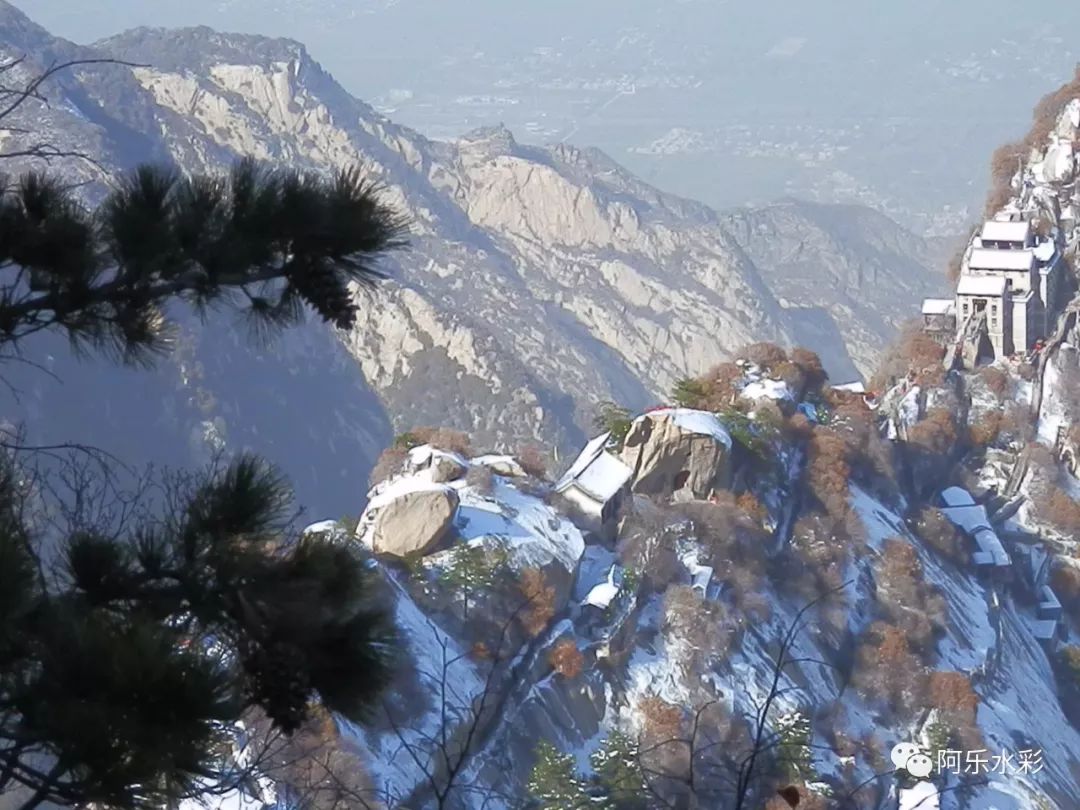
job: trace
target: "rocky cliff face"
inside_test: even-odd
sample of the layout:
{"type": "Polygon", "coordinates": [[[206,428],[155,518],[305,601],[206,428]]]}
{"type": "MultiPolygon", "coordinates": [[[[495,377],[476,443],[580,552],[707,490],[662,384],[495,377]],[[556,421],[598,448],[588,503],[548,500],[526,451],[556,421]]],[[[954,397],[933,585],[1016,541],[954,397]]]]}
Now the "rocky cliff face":
{"type": "MultiPolygon", "coordinates": [[[[869,379],[876,369],[882,345],[888,344],[901,324],[915,314],[914,307],[899,304],[943,293],[946,282],[939,268],[944,267],[951,246],[949,240],[924,240],[870,209],[846,206],[828,206],[788,199],[766,207],[732,212],[724,217],[724,224],[754,262],[781,302],[796,314],[809,307],[797,327],[802,345],[823,345],[813,337],[814,309],[821,308],[835,324],[859,376],[869,379]]],[[[838,377],[844,359],[823,355],[834,377],[838,377]]]]}
{"type": "MultiPolygon", "coordinates": [[[[370,294],[362,323],[342,339],[398,430],[419,424],[448,422],[474,433],[479,443],[513,444],[525,437],[537,437],[565,450],[580,442],[596,401],[613,399],[637,409],[664,397],[678,377],[701,372],[740,345],[761,339],[790,344],[808,335],[842,378],[872,355],[883,330],[839,330],[829,310],[786,309],[724,220],[704,206],[666,195],[641,182],[602,154],[563,145],[546,149],[523,147],[503,128],[474,132],[453,143],[433,142],[386,119],[344,91],[296,42],[222,34],[207,30],[134,30],[83,49],[50,37],[3,3],[5,52],[55,53],[64,58],[103,54],[147,67],[87,66],[55,88],[51,112],[25,107],[27,123],[44,122],[49,138],[97,158],[109,171],[168,155],[189,171],[217,170],[241,154],[321,170],[358,163],[384,183],[386,196],[413,219],[412,249],[395,260],[394,283],[370,294]]],[[[62,161],[58,166],[86,177],[93,167],[62,161]]]]}
{"type": "MultiPolygon", "coordinates": [[[[1080,593],[1075,537],[1080,521],[1074,422],[1080,410],[1080,305],[1066,305],[1039,358],[1003,357],[990,367],[954,371],[942,347],[922,339],[896,386],[875,400],[827,388],[794,395],[769,369],[743,362],[732,389],[744,412],[652,411],[632,421],[622,452],[634,471],[626,489],[651,493],[623,507],[614,551],[600,537],[569,531],[547,484],[520,476],[485,478],[467,474],[451,485],[475,511],[457,516],[458,545],[422,560],[406,579],[391,561],[383,570],[400,592],[398,614],[411,639],[410,654],[435,697],[410,725],[346,731],[370,752],[370,768],[388,806],[422,805],[440,790],[450,804],[510,807],[525,793],[540,739],[567,753],[597,802],[614,795],[602,766],[616,733],[637,741],[620,753],[635,786],[676,806],[734,806],[729,781],[752,748],[756,728],[772,746],[743,806],[779,808],[775,787],[793,782],[810,807],[1022,810],[1073,806],[1078,790],[1080,691],[1076,667],[1080,593]],[[525,632],[515,624],[505,653],[469,655],[478,628],[498,624],[506,602],[492,596],[514,587],[522,571],[485,555],[487,585],[468,619],[461,615],[463,562],[472,551],[486,555],[504,541],[520,559],[558,545],[575,582],[569,593],[553,589],[543,630],[525,632]],[[439,769],[446,751],[434,729],[441,711],[473,746],[451,751],[452,770],[439,769]],[[666,481],[692,475],[707,455],[706,488],[651,487],[647,479],[659,470],[666,481]],[[694,455],[686,431],[715,438],[732,453],[694,455]],[[453,672],[430,660],[431,648],[455,651],[453,672]],[[660,464],[638,465],[634,458],[645,446],[660,464]],[[487,716],[470,708],[492,701],[500,708],[487,716]],[[449,699],[440,685],[449,681],[461,688],[449,699]]],[[[432,486],[410,460],[375,491],[374,512],[362,519],[358,541],[369,545],[384,498],[432,486]]],[[[1006,204],[1011,211],[1050,217],[1046,199],[1072,199],[1062,180],[1035,179],[1006,204]]],[[[1062,251],[1075,258],[1079,230],[1071,217],[1056,217],[1051,223],[1062,251]]],[[[1040,166],[1047,150],[1040,144],[1030,162],[1040,166]]]]}

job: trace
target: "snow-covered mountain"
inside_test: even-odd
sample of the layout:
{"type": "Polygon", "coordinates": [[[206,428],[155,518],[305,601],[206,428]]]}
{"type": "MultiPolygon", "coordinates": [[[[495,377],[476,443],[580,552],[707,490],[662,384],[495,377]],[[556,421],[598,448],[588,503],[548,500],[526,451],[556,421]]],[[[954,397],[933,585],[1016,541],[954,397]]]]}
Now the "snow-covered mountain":
{"type": "MultiPolygon", "coordinates": [[[[666,395],[677,378],[702,372],[741,345],[758,340],[809,344],[820,351],[837,378],[866,373],[887,335],[873,310],[825,308],[818,299],[783,293],[792,303],[783,305],[726,219],[699,204],[664,194],[637,179],[599,152],[562,145],[546,149],[522,146],[502,127],[474,132],[454,142],[435,142],[393,123],[346,93],[298,43],[195,29],[176,31],[138,29],[84,48],[51,37],[5,3],[0,3],[4,53],[29,55],[26,71],[55,59],[110,56],[144,67],[97,65],[77,69],[54,87],[51,106],[25,106],[27,127],[69,150],[88,154],[110,171],[171,155],[186,171],[217,170],[242,154],[319,170],[359,163],[385,184],[387,197],[413,219],[412,248],[396,259],[395,281],[372,295],[360,325],[343,339],[396,429],[449,421],[487,443],[509,445],[531,436],[566,450],[581,440],[596,402],[613,399],[639,409],[666,395]]],[[[892,255],[862,248],[874,240],[864,234],[837,259],[835,242],[819,239],[817,252],[803,269],[831,288],[828,264],[844,265],[856,277],[896,275],[893,290],[917,299],[924,283],[907,281],[928,251],[915,236],[892,255]]],[[[818,210],[793,206],[788,241],[804,240],[798,229],[814,230],[818,210]]],[[[56,166],[82,180],[95,177],[94,165],[63,160],[56,166]]]]}
{"type": "MultiPolygon", "coordinates": [[[[638,792],[672,807],[727,807],[748,750],[762,753],[745,807],[781,808],[775,788],[788,784],[805,798],[800,807],[931,808],[889,756],[898,742],[933,753],[933,786],[946,810],[1075,808],[1080,791],[1080,583],[1077,569],[1080,342],[1075,307],[1061,318],[1041,362],[1005,357],[991,368],[947,374],[932,340],[911,341],[893,387],[877,399],[827,385],[804,354],[766,347],[683,390],[684,406],[645,410],[682,376],[698,374],[754,340],[813,343],[837,374],[873,362],[864,344],[888,337],[876,322],[917,314],[916,299],[934,285],[905,264],[904,278],[890,279],[891,267],[932,249],[868,218],[794,204],[722,215],[646,186],[600,153],[568,147],[526,148],[500,127],[439,143],[395,125],[343,91],[296,43],[197,31],[132,31],[85,50],[54,39],[0,3],[5,52],[31,54],[26,70],[53,60],[107,53],[142,66],[86,66],[57,86],[48,108],[27,107],[33,130],[114,170],[171,154],[187,170],[217,169],[241,153],[318,169],[360,161],[415,223],[412,250],[397,259],[395,282],[371,295],[357,330],[337,337],[312,326],[260,349],[217,320],[198,328],[156,376],[72,363],[55,343],[32,347],[69,389],[34,368],[17,380],[19,403],[4,411],[49,440],[70,429],[166,460],[224,445],[257,447],[285,464],[307,502],[330,517],[364,508],[363,472],[394,432],[425,422],[466,428],[476,449],[449,431],[408,437],[386,456],[359,523],[324,521],[310,528],[368,547],[394,596],[407,663],[376,723],[324,729],[347,770],[293,786],[301,803],[333,782],[333,806],[517,808],[544,740],[571,757],[561,789],[587,789],[611,807],[613,784],[601,778],[605,757],[630,767],[638,792]],[[564,476],[552,482],[533,460],[480,452],[530,435],[554,448],[582,445],[592,403],[616,399],[635,409],[633,419],[592,440],[564,476]],[[616,731],[631,741],[614,754],[616,731]]],[[[1041,214],[1075,261],[1076,222],[1051,204],[1041,214]]],[[[1072,125],[1067,179],[1038,182],[1043,203],[1075,193],[1072,125]]],[[[94,165],[60,161],[76,180],[100,177],[94,165]]]]}
{"type": "Polygon", "coordinates": [[[371,796],[388,807],[517,807],[526,795],[560,797],[552,806],[747,807],[797,807],[890,810],[1066,810],[1080,795],[1080,580],[1075,537],[1080,528],[1080,302],[1074,270],[1080,246],[1075,210],[1080,81],[1050,137],[1033,139],[1029,161],[1007,190],[1006,213],[1041,219],[1065,261],[1067,302],[1054,300],[1055,328],[1039,350],[964,369],[928,332],[906,338],[890,390],[869,396],[814,381],[812,358],[759,345],[744,360],[683,390],[690,407],[652,409],[594,439],[554,484],[509,457],[472,456],[461,436],[415,436],[413,448],[392,454],[357,526],[314,525],[372,549],[397,596],[397,619],[408,641],[409,682],[423,698],[396,700],[372,727],[338,726],[336,744],[358,754],[371,796]]]}

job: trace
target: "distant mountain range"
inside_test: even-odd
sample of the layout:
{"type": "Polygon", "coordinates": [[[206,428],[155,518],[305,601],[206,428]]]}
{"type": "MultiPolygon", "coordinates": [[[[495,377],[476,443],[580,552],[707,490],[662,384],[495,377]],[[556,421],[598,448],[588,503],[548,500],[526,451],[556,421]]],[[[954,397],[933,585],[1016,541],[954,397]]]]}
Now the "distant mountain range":
{"type": "MultiPolygon", "coordinates": [[[[387,198],[412,218],[411,248],[390,262],[395,281],[370,294],[357,328],[334,342],[315,324],[283,339],[288,349],[254,350],[223,323],[193,333],[190,362],[203,369],[198,408],[177,408],[177,393],[194,398],[192,376],[180,373],[158,394],[163,409],[146,429],[204,443],[208,431],[293,464],[294,420],[313,420],[310,442],[329,458],[290,472],[321,512],[345,506],[363,490],[354,480],[393,432],[421,424],[446,424],[472,432],[478,445],[511,445],[530,437],[566,449],[580,442],[596,402],[612,399],[637,409],[663,399],[677,378],[701,372],[745,343],[761,340],[807,345],[820,352],[835,379],[867,374],[900,319],[943,282],[934,267],[943,249],[867,209],[787,201],[763,208],[721,213],[650,187],[596,149],[524,147],[503,127],[475,131],[454,142],[436,142],[387,119],[347,93],[297,42],[196,30],[136,29],[83,48],[58,39],[0,0],[0,49],[7,57],[25,55],[24,75],[56,60],[109,57],[145,67],[90,65],[65,74],[49,88],[49,105],[24,106],[19,125],[63,148],[91,156],[99,166],[73,159],[55,162],[94,199],[106,190],[105,176],[144,161],[174,160],[186,171],[220,170],[242,154],[316,170],[359,164],[384,184],[387,198]],[[258,360],[241,382],[223,369],[241,367],[241,354],[258,360]],[[274,402],[281,421],[255,425],[266,402],[274,402]],[[286,367],[274,367],[280,353],[292,359],[286,367]]],[[[54,432],[65,425],[50,416],[51,399],[43,395],[17,413],[54,432]]],[[[10,132],[0,136],[0,153],[27,137],[10,132]]],[[[116,396],[155,375],[144,375],[117,383],[116,396]]],[[[132,430],[129,416],[100,430],[132,430]]],[[[178,459],[190,442],[175,440],[178,459]]]]}

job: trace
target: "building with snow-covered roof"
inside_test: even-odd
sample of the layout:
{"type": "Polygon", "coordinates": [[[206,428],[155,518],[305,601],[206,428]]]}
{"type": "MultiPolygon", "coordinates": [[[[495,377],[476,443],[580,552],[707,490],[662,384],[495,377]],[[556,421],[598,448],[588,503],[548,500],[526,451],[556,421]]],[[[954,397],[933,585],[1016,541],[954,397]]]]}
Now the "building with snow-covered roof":
{"type": "Polygon", "coordinates": [[[607,537],[612,536],[619,507],[629,491],[629,483],[633,470],[606,449],[611,435],[605,432],[588,443],[571,466],[555,485],[555,490],[573,504],[580,513],[586,528],[607,537]]]}
{"type": "Polygon", "coordinates": [[[978,234],[974,236],[961,264],[961,272],[955,294],[954,315],[957,329],[962,332],[969,323],[979,323],[975,319],[985,317],[985,335],[994,358],[1030,351],[1038,339],[1046,336],[1056,312],[1061,261],[1057,246],[1052,239],[1038,239],[1029,219],[997,219],[985,222],[978,234]]]}
{"type": "Polygon", "coordinates": [[[927,298],[923,302],[921,311],[924,329],[929,333],[950,334],[956,331],[955,299],[927,298]]]}
{"type": "Polygon", "coordinates": [[[975,502],[973,497],[965,488],[953,486],[942,490],[939,496],[940,504],[945,507],[975,506],[975,502]]]}
{"type": "Polygon", "coordinates": [[[992,248],[1006,250],[1019,250],[1032,247],[1034,243],[1034,233],[1029,220],[1012,221],[990,220],[985,222],[980,230],[979,237],[980,246],[984,248],[992,248]]]}
{"type": "Polygon", "coordinates": [[[859,394],[863,394],[866,393],[866,385],[861,381],[847,382],[849,383],[836,384],[831,386],[833,390],[859,394]]]}
{"type": "Polygon", "coordinates": [[[1038,619],[1043,620],[1052,620],[1057,621],[1061,620],[1063,613],[1063,609],[1061,604],[1055,593],[1049,585],[1044,585],[1037,592],[1037,603],[1036,614],[1038,619]]]}

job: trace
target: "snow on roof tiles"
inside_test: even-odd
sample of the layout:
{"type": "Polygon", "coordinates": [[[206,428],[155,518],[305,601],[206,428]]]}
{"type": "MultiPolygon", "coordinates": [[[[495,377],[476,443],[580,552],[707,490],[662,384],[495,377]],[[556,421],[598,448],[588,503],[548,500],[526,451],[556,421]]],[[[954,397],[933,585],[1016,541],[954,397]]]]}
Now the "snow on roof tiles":
{"type": "Polygon", "coordinates": [[[856,381],[847,383],[834,385],[831,387],[835,390],[844,391],[854,393],[866,393],[866,388],[864,383],[860,381],[856,381]]]}
{"type": "Polygon", "coordinates": [[[1033,250],[1036,259],[1042,263],[1048,263],[1053,259],[1056,252],[1056,247],[1053,241],[1047,240],[1039,243],[1033,250]]]}
{"type": "Polygon", "coordinates": [[[943,507],[942,511],[949,520],[969,534],[973,534],[980,529],[988,529],[990,524],[985,507],[981,505],[969,505],[967,506],[943,507]]]}
{"type": "Polygon", "coordinates": [[[975,531],[974,538],[981,551],[991,556],[995,565],[1001,567],[1005,567],[1011,565],[1011,560],[1000,540],[994,531],[989,528],[980,528],[975,531]]]}
{"type": "Polygon", "coordinates": [[[960,280],[956,291],[958,295],[990,296],[1003,296],[1006,285],[1006,278],[997,276],[983,276],[963,275],[960,280]]]}
{"type": "Polygon", "coordinates": [[[615,567],[611,566],[606,579],[593,587],[586,596],[584,603],[602,609],[606,609],[618,594],[619,590],[619,586],[615,584],[615,567]]]}
{"type": "Polygon", "coordinates": [[[556,491],[563,491],[573,483],[599,502],[606,502],[611,498],[626,484],[633,472],[630,467],[605,450],[610,434],[605,433],[589,441],[572,465],[556,484],[556,491]]]}
{"type": "Polygon", "coordinates": [[[556,490],[561,489],[571,481],[579,476],[590,463],[606,448],[610,435],[609,431],[596,437],[587,443],[577,458],[556,484],[556,490]]]}
{"type": "Polygon", "coordinates": [[[971,269],[1024,271],[1032,269],[1035,259],[1034,251],[1030,249],[1016,250],[977,248],[972,250],[968,265],[971,269]]]}
{"type": "Polygon", "coordinates": [[[599,501],[605,502],[619,492],[633,474],[632,469],[616,457],[605,451],[600,454],[577,475],[575,479],[577,485],[599,501]]]}
{"type": "Polygon", "coordinates": [[[922,309],[922,315],[944,315],[953,314],[955,307],[955,303],[953,299],[928,298],[923,300],[922,309]]]}
{"type": "Polygon", "coordinates": [[[975,505],[974,499],[968,491],[960,487],[953,486],[945,489],[940,494],[941,501],[946,506],[950,507],[971,506],[975,505]]]}
{"type": "Polygon", "coordinates": [[[1038,590],[1039,602],[1040,608],[1046,608],[1061,609],[1061,603],[1050,586],[1044,585],[1038,590]]]}
{"type": "Polygon", "coordinates": [[[991,220],[984,223],[980,233],[980,238],[987,241],[1014,242],[1025,243],[1031,231],[1030,221],[1003,221],[991,220]]]}
{"type": "Polygon", "coordinates": [[[1050,641],[1055,638],[1058,632],[1058,622],[1054,620],[1038,620],[1031,622],[1032,634],[1037,640],[1044,641],[1050,641]]]}

